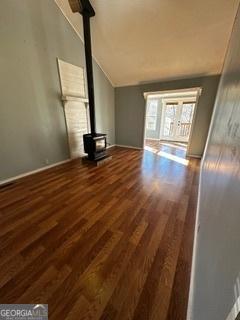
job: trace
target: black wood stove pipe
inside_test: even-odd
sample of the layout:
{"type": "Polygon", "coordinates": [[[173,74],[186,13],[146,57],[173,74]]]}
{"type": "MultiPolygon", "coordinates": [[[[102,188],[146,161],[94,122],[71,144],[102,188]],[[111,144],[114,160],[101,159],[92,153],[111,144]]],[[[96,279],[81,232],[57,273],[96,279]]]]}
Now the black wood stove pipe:
{"type": "Polygon", "coordinates": [[[84,40],[85,53],[86,65],[87,76],[88,92],[89,105],[90,119],[91,133],[93,136],[96,135],[95,112],[94,88],[93,71],[92,60],[91,37],[90,22],[90,18],[94,16],[95,16],[95,12],[89,1],[90,0],[77,0],[79,1],[80,9],[80,14],[81,14],[83,18],[84,40]]]}

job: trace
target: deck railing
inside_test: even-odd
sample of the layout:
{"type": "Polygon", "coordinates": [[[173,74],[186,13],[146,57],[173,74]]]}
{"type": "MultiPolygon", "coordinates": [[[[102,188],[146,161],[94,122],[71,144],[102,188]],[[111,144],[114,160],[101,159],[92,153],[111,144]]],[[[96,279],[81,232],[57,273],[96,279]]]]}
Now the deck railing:
{"type": "MultiPolygon", "coordinates": [[[[189,136],[190,132],[191,123],[182,123],[178,126],[178,130],[177,134],[183,137],[185,137],[189,136]]],[[[170,132],[169,136],[173,135],[173,132],[174,124],[172,121],[170,124],[170,132]]]]}

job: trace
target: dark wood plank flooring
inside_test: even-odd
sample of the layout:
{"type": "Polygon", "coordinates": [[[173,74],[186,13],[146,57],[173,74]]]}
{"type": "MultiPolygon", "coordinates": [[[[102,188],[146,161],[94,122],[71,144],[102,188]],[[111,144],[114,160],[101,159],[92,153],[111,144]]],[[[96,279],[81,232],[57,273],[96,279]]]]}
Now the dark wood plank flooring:
{"type": "Polygon", "coordinates": [[[79,159],[22,179],[0,190],[0,303],[49,303],[49,319],[54,320],[64,319],[137,320],[185,320],[188,295],[198,183],[199,160],[193,159],[186,163],[184,148],[160,144],[147,151],[112,147],[113,160],[102,167],[83,166],[79,159]]]}

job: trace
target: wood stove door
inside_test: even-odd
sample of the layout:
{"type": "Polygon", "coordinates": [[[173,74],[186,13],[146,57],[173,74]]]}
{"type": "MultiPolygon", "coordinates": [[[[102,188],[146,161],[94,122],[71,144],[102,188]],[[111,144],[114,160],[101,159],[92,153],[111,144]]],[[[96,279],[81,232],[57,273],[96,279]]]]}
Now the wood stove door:
{"type": "Polygon", "coordinates": [[[84,155],[83,138],[83,134],[89,133],[89,129],[88,110],[87,106],[84,102],[76,101],[66,101],[64,105],[66,121],[68,133],[68,137],[70,153],[71,158],[75,158],[80,157],[84,155]]]}

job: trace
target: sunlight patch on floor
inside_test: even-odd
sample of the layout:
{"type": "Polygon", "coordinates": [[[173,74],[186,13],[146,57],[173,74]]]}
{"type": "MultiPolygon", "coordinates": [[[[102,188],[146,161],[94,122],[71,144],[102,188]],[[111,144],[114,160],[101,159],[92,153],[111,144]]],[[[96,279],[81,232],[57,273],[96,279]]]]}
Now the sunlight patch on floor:
{"type": "Polygon", "coordinates": [[[172,160],[179,163],[185,165],[186,167],[189,163],[189,160],[179,157],[175,155],[173,155],[169,153],[163,151],[159,151],[158,153],[157,151],[157,154],[170,160],[172,160]]]}
{"type": "Polygon", "coordinates": [[[145,150],[149,151],[156,154],[169,160],[171,160],[184,165],[187,166],[189,164],[189,160],[185,159],[175,155],[168,153],[164,151],[158,151],[157,149],[147,146],[145,146],[145,150]]]}
{"type": "Polygon", "coordinates": [[[177,144],[175,143],[173,144],[165,142],[161,142],[161,145],[166,146],[167,146],[178,149],[186,151],[185,150],[187,149],[187,145],[182,143],[177,143],[177,144]]]}

